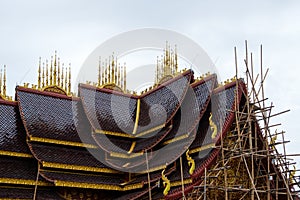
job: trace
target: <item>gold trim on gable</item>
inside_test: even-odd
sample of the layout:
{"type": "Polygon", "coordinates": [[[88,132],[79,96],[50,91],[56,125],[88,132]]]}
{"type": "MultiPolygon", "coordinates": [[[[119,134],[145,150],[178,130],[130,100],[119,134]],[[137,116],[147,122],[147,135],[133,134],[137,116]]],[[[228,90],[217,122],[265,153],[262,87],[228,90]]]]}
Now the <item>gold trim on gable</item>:
{"type": "Polygon", "coordinates": [[[183,182],[184,185],[189,184],[191,184],[193,182],[192,179],[186,179],[184,180],[182,181],[184,182],[179,181],[171,182],[171,187],[181,186],[183,182]]]}
{"type": "Polygon", "coordinates": [[[204,150],[211,148],[215,148],[216,147],[214,143],[211,143],[206,145],[190,150],[189,149],[189,154],[191,154],[203,151],[204,150]]]}
{"type": "Polygon", "coordinates": [[[40,181],[36,182],[36,180],[30,180],[22,179],[6,178],[0,178],[0,183],[9,184],[26,185],[36,185],[37,182],[37,185],[42,186],[50,186],[51,184],[49,183],[40,181]]]}
{"type": "Polygon", "coordinates": [[[111,157],[123,158],[128,159],[138,157],[143,155],[145,153],[141,152],[137,153],[133,153],[129,155],[124,153],[123,155],[123,153],[111,152],[109,153],[111,157]]]}
{"type": "Polygon", "coordinates": [[[132,143],[132,144],[128,152],[127,151],[128,154],[132,153],[136,145],[136,141],[135,141],[133,142],[132,143]]]}
{"type": "Polygon", "coordinates": [[[126,191],[135,189],[139,189],[143,187],[143,185],[144,184],[140,183],[129,185],[122,187],[118,185],[101,184],[87,183],[82,183],[67,181],[59,181],[57,180],[54,182],[56,186],[69,187],[81,188],[98,189],[107,190],[122,191],[126,191]]]}
{"type": "Polygon", "coordinates": [[[71,146],[80,147],[91,148],[95,149],[99,147],[96,146],[91,144],[86,144],[78,142],[66,141],[53,139],[47,138],[34,137],[30,136],[29,139],[29,141],[36,142],[40,142],[54,144],[64,145],[71,146]]]}
{"type": "Polygon", "coordinates": [[[14,152],[8,151],[0,151],[0,155],[9,156],[19,157],[26,158],[33,158],[33,155],[25,153],[14,152]]]}
{"type": "MultiPolygon", "coordinates": [[[[135,135],[133,135],[125,133],[118,132],[108,131],[97,129],[95,129],[94,133],[101,134],[116,136],[128,138],[137,138],[143,136],[147,134],[158,130],[166,126],[164,125],[166,124],[163,124],[158,126],[142,132],[135,135]]],[[[172,128],[172,125],[169,127],[172,128]]]]}
{"type": "Polygon", "coordinates": [[[178,137],[173,138],[164,142],[163,145],[165,145],[179,141],[184,139],[188,138],[189,134],[185,134],[183,135],[182,135],[178,137]]]}
{"type": "Polygon", "coordinates": [[[43,161],[42,163],[43,167],[57,168],[60,169],[74,170],[83,171],[95,172],[108,173],[118,173],[117,171],[109,168],[101,168],[97,167],[81,166],[75,165],[63,164],[59,163],[45,162],[43,161]]]}
{"type": "Polygon", "coordinates": [[[144,174],[142,173],[146,173],[150,172],[148,173],[152,172],[162,170],[166,168],[168,166],[166,165],[161,165],[153,168],[151,168],[148,170],[142,171],[138,173],[144,174]]]}
{"type": "Polygon", "coordinates": [[[137,99],[137,103],[136,116],[135,121],[134,128],[132,133],[133,135],[137,133],[136,132],[138,127],[139,118],[140,114],[140,99],[137,99]]]}

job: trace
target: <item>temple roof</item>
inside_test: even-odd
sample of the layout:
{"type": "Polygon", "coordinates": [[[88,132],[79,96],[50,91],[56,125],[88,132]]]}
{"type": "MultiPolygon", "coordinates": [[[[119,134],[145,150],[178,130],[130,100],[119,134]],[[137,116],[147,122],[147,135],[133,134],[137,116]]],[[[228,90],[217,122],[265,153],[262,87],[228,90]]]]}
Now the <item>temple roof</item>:
{"type": "MultiPolygon", "coordinates": [[[[55,94],[48,92],[39,92],[41,91],[21,87],[17,87],[17,97],[21,116],[28,136],[30,141],[40,141],[44,138],[43,142],[58,144],[65,144],[63,141],[69,142],[70,147],[71,146],[81,145],[77,143],[82,143],[79,133],[83,133],[87,134],[90,133],[90,125],[87,120],[81,106],[80,99],[68,97],[64,95],[55,94]]],[[[91,144],[94,140],[89,140],[87,144],[91,144]]]]}
{"type": "Polygon", "coordinates": [[[192,77],[192,72],[189,70],[182,74],[166,82],[154,89],[140,96],[130,96],[116,91],[87,86],[81,84],[79,88],[80,92],[80,96],[83,102],[84,108],[95,132],[96,132],[118,136],[133,137],[138,137],[152,132],[158,129],[160,129],[170,121],[178,109],[184,97],[192,77]],[[151,107],[151,105],[158,105],[155,107],[151,107]],[[152,110],[149,110],[150,106],[152,110]]]}

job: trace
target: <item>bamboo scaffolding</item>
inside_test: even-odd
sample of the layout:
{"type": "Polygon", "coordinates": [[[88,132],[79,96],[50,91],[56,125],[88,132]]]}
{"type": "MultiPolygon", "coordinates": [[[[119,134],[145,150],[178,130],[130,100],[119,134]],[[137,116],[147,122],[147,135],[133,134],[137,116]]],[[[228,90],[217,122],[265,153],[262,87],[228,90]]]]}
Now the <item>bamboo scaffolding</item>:
{"type": "MultiPolygon", "coordinates": [[[[269,69],[263,71],[263,61],[262,44],[260,47],[260,74],[254,75],[253,55],[251,52],[249,60],[248,45],[246,40],[245,45],[246,54],[244,61],[246,69],[246,83],[248,90],[248,94],[243,94],[246,98],[245,106],[241,109],[237,104],[233,110],[227,110],[235,114],[235,121],[232,125],[233,129],[231,131],[232,135],[227,135],[224,139],[221,135],[220,145],[215,147],[221,150],[217,163],[212,168],[207,170],[202,178],[203,182],[198,186],[195,187],[193,192],[186,198],[191,199],[219,199],[220,195],[225,199],[231,199],[233,194],[239,194],[238,199],[280,199],[286,195],[286,199],[293,199],[293,196],[298,195],[298,191],[291,191],[291,186],[296,185],[300,186],[299,177],[294,175],[298,170],[291,170],[289,167],[295,164],[289,157],[300,156],[300,154],[287,154],[285,144],[289,142],[284,139],[285,132],[283,131],[272,133],[273,128],[281,125],[280,123],[274,124],[270,124],[270,119],[274,117],[279,116],[290,111],[290,109],[273,114],[272,111],[274,107],[273,103],[266,105],[268,98],[265,97],[265,91],[264,84],[266,80],[269,69]],[[243,180],[239,180],[239,184],[233,184],[228,182],[228,170],[236,169],[237,172],[244,169],[243,175],[249,178],[243,180]],[[277,146],[283,148],[283,153],[279,153],[277,146]],[[229,146],[228,140],[234,141],[233,145],[229,146]],[[281,140],[276,142],[276,138],[281,136],[281,140]],[[235,167],[230,163],[236,162],[235,167]],[[257,123],[261,127],[256,127],[257,123]]],[[[235,69],[236,77],[238,77],[238,72],[237,51],[234,47],[235,69]]]]}

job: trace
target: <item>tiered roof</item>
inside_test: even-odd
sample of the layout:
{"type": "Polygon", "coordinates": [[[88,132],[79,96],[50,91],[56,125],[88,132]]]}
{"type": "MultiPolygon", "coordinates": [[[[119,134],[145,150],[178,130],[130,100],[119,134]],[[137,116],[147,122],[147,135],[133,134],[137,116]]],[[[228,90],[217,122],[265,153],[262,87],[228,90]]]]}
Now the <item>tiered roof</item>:
{"type": "Polygon", "coordinates": [[[126,89],[126,67],[118,66],[116,57],[112,57],[108,63],[99,65],[98,84],[79,84],[79,97],[75,97],[71,92],[70,69],[66,73],[56,54],[49,65],[39,63],[38,84],[28,88],[29,83],[16,88],[16,102],[10,100],[6,95],[5,76],[1,75],[0,124],[0,198],[18,198],[23,199],[35,197],[39,199],[99,199],[133,199],[146,198],[150,189],[154,199],[165,198],[169,199],[180,198],[182,194],[190,192],[194,186],[200,184],[205,168],[210,168],[216,161],[220,151],[217,147],[231,129],[235,119],[235,108],[244,106],[247,93],[243,79],[234,79],[223,86],[217,84],[216,74],[208,74],[200,78],[195,78],[192,70],[178,71],[177,52],[173,53],[167,45],[163,58],[158,63],[154,85],[139,95],[126,89]]]}

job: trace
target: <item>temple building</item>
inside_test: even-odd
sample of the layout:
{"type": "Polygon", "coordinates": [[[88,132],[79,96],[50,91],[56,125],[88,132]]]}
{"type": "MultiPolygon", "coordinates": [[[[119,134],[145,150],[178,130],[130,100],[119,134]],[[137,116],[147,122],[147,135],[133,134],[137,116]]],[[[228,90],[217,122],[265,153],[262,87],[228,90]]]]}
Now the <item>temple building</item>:
{"type": "Polygon", "coordinates": [[[235,76],[221,84],[216,74],[208,72],[198,77],[192,69],[182,69],[179,64],[176,46],[174,51],[167,45],[163,53],[162,59],[157,60],[153,85],[141,92],[132,91],[127,88],[126,66],[119,64],[116,56],[112,56],[105,62],[98,62],[98,81],[94,83],[90,81],[78,85],[77,95],[71,91],[71,65],[64,66],[56,53],[49,61],[39,59],[37,84],[25,83],[16,87],[15,98],[7,96],[6,85],[6,65],[0,72],[0,199],[68,199],[87,199],[91,200],[114,199],[261,199],[298,199],[299,180],[294,163],[278,150],[279,145],[285,147],[284,132],[273,132],[269,123],[271,108],[265,105],[265,101],[260,95],[262,90],[256,91],[255,78],[245,58],[247,70],[245,79],[235,76]]]}

